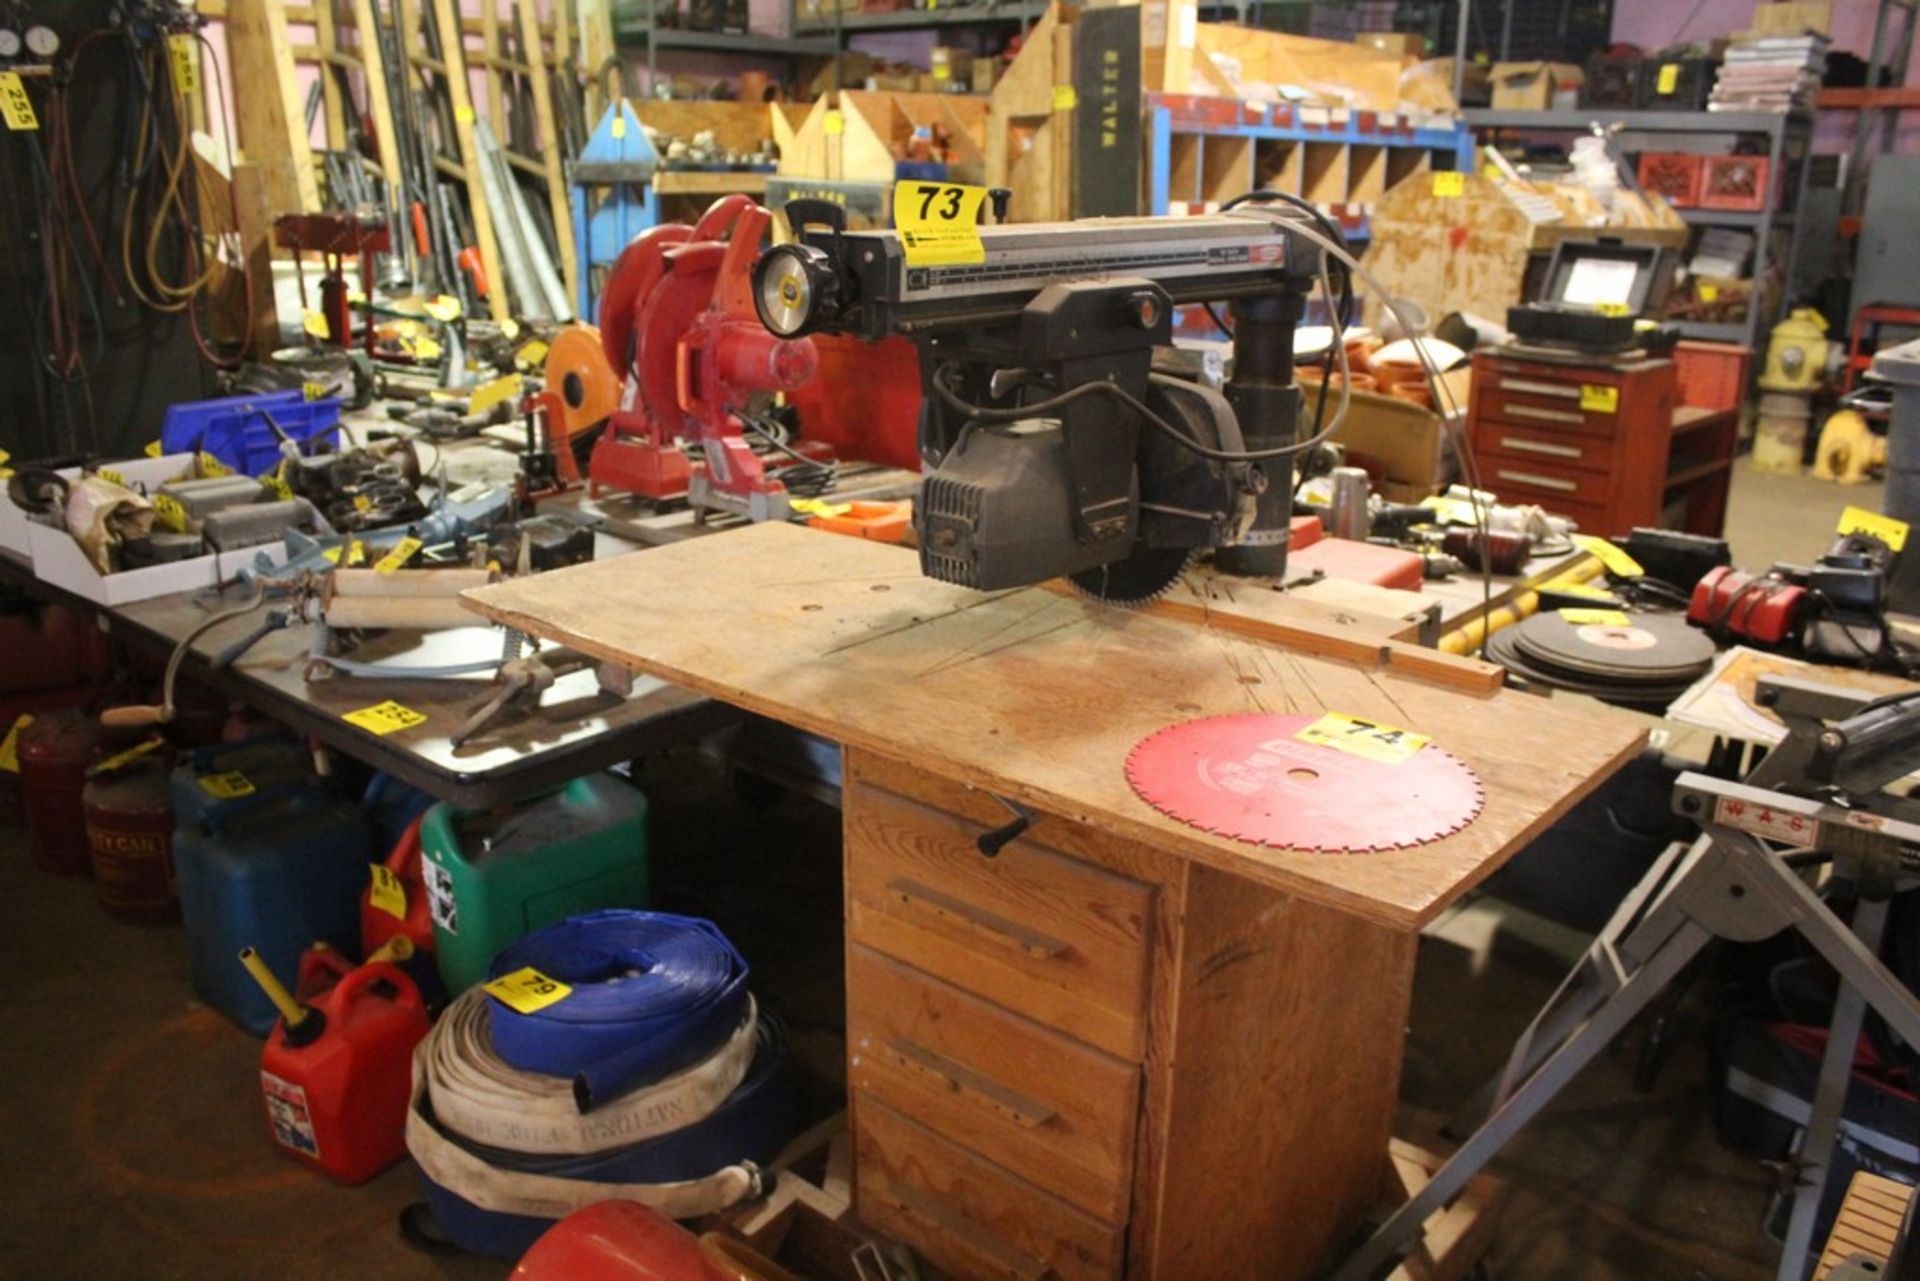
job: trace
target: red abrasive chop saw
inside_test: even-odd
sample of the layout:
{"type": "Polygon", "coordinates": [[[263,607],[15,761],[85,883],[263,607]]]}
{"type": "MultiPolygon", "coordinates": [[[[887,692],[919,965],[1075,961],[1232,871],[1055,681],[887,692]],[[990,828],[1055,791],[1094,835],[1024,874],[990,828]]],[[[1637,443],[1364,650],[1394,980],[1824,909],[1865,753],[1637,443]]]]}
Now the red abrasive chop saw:
{"type": "Polygon", "coordinates": [[[810,340],[777,338],[760,323],[753,300],[752,273],[771,214],[743,194],[717,200],[693,226],[670,224],[651,228],[635,239],[616,261],[602,294],[601,341],[609,363],[624,376],[620,400],[590,458],[589,477],[593,494],[610,488],[661,501],[685,497],[697,511],[726,510],[758,520],[790,518],[786,489],[765,467],[745,438],[740,412],[755,393],[795,390],[813,377],[819,360],[810,340]],[[692,463],[679,446],[682,440],[700,445],[702,459],[692,463]]]}

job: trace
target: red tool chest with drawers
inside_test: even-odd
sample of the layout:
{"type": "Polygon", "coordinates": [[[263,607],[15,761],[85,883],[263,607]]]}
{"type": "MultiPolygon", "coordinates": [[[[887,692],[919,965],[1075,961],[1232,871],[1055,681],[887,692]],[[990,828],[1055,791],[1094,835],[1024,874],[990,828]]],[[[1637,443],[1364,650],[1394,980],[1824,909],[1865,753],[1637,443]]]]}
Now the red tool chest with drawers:
{"type": "Polygon", "coordinates": [[[1616,360],[1530,349],[1496,348],[1474,355],[1469,432],[1482,483],[1504,502],[1538,505],[1576,520],[1583,531],[1606,535],[1624,534],[1636,526],[1682,527],[1698,533],[1718,534],[1725,500],[1708,482],[1717,481],[1723,491],[1732,433],[1696,431],[1706,423],[1695,413],[1678,417],[1675,366],[1671,360],[1639,358],[1616,360]]]}

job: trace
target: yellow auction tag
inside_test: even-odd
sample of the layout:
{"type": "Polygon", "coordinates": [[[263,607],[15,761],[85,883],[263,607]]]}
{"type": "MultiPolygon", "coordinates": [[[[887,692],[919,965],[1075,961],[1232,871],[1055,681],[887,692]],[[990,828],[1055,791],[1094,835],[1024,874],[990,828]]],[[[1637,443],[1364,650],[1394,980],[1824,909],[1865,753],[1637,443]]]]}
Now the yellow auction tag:
{"type": "Polygon", "coordinates": [[[521,346],[515,353],[515,364],[524,368],[537,368],[545,359],[549,350],[546,342],[535,339],[521,346]]]}
{"type": "Polygon", "coordinates": [[[198,90],[200,68],[198,38],[190,34],[174,34],[167,38],[172,61],[173,79],[182,94],[192,94],[198,90]]]}
{"type": "Polygon", "coordinates": [[[1676,92],[1681,68],[1679,63],[1665,63],[1660,66],[1657,75],[1656,91],[1662,95],[1669,95],[1676,92]]]}
{"type": "Polygon", "coordinates": [[[985,262],[985,249],[979,234],[979,223],[988,193],[983,186],[912,181],[895,183],[893,198],[893,220],[900,237],[906,262],[909,267],[967,265],[985,262]]]}
{"type": "Polygon", "coordinates": [[[341,563],[349,567],[360,566],[366,564],[366,549],[359,537],[350,537],[345,546],[341,563]]]}
{"type": "Polygon", "coordinates": [[[1719,289],[1717,285],[1706,283],[1699,283],[1696,292],[1701,302],[1715,302],[1719,295],[1719,289]]]}
{"type": "Polygon", "coordinates": [[[9,129],[15,131],[33,131],[39,128],[37,117],[20,75],[16,72],[0,72],[0,113],[9,129]]]}
{"type": "Polygon", "coordinates": [[[133,747],[112,755],[89,766],[84,773],[90,777],[115,771],[165,746],[165,739],[157,734],[133,747]]]}
{"type": "Polygon", "coordinates": [[[405,536],[374,565],[375,573],[389,574],[405,567],[407,563],[424,545],[421,539],[411,536],[405,536]]]}
{"type": "Polygon", "coordinates": [[[837,110],[828,110],[823,114],[822,127],[824,135],[833,136],[842,135],[845,131],[845,121],[843,113],[837,110]]]}
{"type": "Polygon", "coordinates": [[[398,875],[382,864],[374,862],[371,866],[371,886],[369,900],[373,907],[396,918],[404,920],[407,912],[407,898],[404,884],[398,875]]]}
{"type": "Polygon", "coordinates": [[[115,469],[102,467],[95,473],[99,478],[110,483],[126,487],[127,483],[124,475],[115,469]]]}
{"type": "Polygon", "coordinates": [[[942,82],[947,81],[951,74],[949,65],[943,62],[934,64],[931,68],[931,76],[935,81],[942,82]]]}
{"type": "Polygon", "coordinates": [[[357,494],[352,500],[355,510],[362,513],[369,511],[372,507],[372,499],[366,494],[357,494]]]}
{"type": "Polygon", "coordinates": [[[1058,111],[1073,110],[1077,105],[1077,94],[1072,84],[1057,84],[1052,87],[1051,96],[1051,105],[1053,110],[1058,111]]]}
{"type": "Polygon", "coordinates": [[[451,323],[459,318],[462,313],[462,306],[457,298],[442,294],[427,300],[423,305],[423,310],[431,317],[444,323],[451,323]]]}
{"type": "Polygon", "coordinates": [[[1548,585],[1541,590],[1561,595],[1569,595],[1584,598],[1611,602],[1615,599],[1614,594],[1606,589],[1587,583],[1561,583],[1548,585]]]}
{"type": "Polygon", "coordinates": [[[302,318],[304,331],[309,336],[317,339],[326,340],[329,336],[329,328],[326,318],[321,312],[311,309],[304,309],[302,318]]]}
{"type": "Polygon", "coordinates": [[[1598,608],[1563,608],[1557,611],[1560,617],[1570,625],[1579,626],[1591,625],[1614,626],[1627,626],[1630,622],[1629,616],[1621,610],[1598,608]]]}
{"type": "Polygon", "coordinates": [[[277,500],[284,501],[291,500],[294,496],[291,486],[285,476],[283,467],[260,477],[262,484],[269,489],[277,500]]]}
{"type": "Polygon", "coordinates": [[[1615,317],[1629,315],[1629,309],[1627,304],[1619,302],[1602,302],[1595,305],[1595,310],[1603,315],[1615,317]]]}
{"type": "Polygon", "coordinates": [[[199,476],[203,478],[217,478],[232,475],[234,470],[213,454],[203,452],[196,454],[196,466],[199,476]]]}
{"type": "Polygon", "coordinates": [[[1605,538],[1589,534],[1574,534],[1571,539],[1577,546],[1599,559],[1608,572],[1614,576],[1627,578],[1643,576],[1645,571],[1631,556],[1605,538]]]}
{"type": "Polygon", "coordinates": [[[23,731],[33,722],[34,718],[31,714],[21,714],[15,720],[3,739],[0,739],[0,771],[18,773],[20,769],[18,755],[19,740],[23,731]]]}
{"type": "Polygon", "coordinates": [[[256,792],[255,786],[243,772],[235,770],[203,776],[198,781],[199,788],[212,797],[225,800],[236,799],[256,792]]]}
{"type": "Polygon", "coordinates": [[[386,735],[424,723],[428,718],[423,714],[389,700],[378,704],[343,714],[342,719],[348,723],[377,735],[386,735]]]}
{"type": "Polygon", "coordinates": [[[525,967],[487,983],[484,990],[509,1008],[521,1014],[532,1014],[564,999],[573,992],[570,986],[548,977],[531,967],[525,967]]]}
{"type": "Polygon", "coordinates": [[[1836,532],[1842,534],[1863,533],[1882,539],[1893,552],[1900,552],[1904,547],[1908,535],[1909,525],[1905,522],[1850,505],[1843,510],[1836,532]]]}
{"type": "Polygon", "coordinates": [[[161,441],[156,440],[146,445],[143,451],[146,457],[157,458],[162,456],[163,452],[163,445],[161,441]]]}
{"type": "Polygon", "coordinates": [[[188,520],[184,508],[171,496],[164,494],[156,494],[151,499],[156,524],[169,531],[179,533],[186,532],[188,520]]]}
{"type": "Polygon", "coordinates": [[[1399,764],[1410,758],[1430,742],[1431,737],[1384,724],[1333,712],[1329,712],[1296,732],[1294,736],[1297,740],[1318,744],[1367,759],[1388,764],[1399,764]]]}
{"type": "Polygon", "coordinates": [[[307,402],[326,398],[329,393],[328,387],[324,384],[310,381],[302,384],[303,397],[307,402]]]}
{"type": "Polygon", "coordinates": [[[1619,401],[1619,390],[1617,386],[1597,384],[1582,384],[1580,388],[1579,404],[1582,411],[1608,414],[1617,413],[1619,401]]]}
{"type": "Polygon", "coordinates": [[[518,399],[522,392],[523,382],[521,375],[516,372],[494,379],[475,390],[469,401],[468,412],[471,417],[488,412],[500,403],[518,399]]]}
{"type": "Polygon", "coordinates": [[[1462,171],[1439,171],[1432,175],[1432,194],[1435,198],[1450,199],[1463,197],[1466,189],[1466,174],[1462,171]]]}
{"type": "Polygon", "coordinates": [[[853,510],[851,503],[832,503],[816,498],[790,499],[789,506],[793,511],[803,515],[824,518],[834,517],[847,514],[853,510]]]}

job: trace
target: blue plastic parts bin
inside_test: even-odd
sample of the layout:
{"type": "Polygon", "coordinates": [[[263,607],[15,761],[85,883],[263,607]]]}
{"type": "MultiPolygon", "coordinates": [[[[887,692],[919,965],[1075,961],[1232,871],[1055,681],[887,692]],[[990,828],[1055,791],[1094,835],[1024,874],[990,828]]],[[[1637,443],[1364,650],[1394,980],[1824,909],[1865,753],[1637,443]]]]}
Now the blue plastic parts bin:
{"type": "Polygon", "coordinates": [[[322,440],[337,450],[341,402],[336,398],[306,399],[303,390],[295,389],[280,392],[178,403],[167,408],[160,437],[163,451],[169,453],[195,451],[209,453],[237,472],[256,476],[275,469],[281,460],[280,440],[267,420],[267,416],[307,453],[322,440]]]}
{"type": "Polygon", "coordinates": [[[199,754],[176,769],[170,782],[174,798],[188,803],[177,810],[173,849],[194,990],[203,1001],[249,1033],[264,1037],[275,1023],[276,1010],[238,962],[239,950],[252,945],[282,981],[292,986],[301,953],[314,941],[324,941],[350,955],[358,954],[359,902],[375,852],[366,817],[359,806],[333,798],[323,780],[309,772],[297,779],[279,773],[271,750],[256,742],[199,754]]]}

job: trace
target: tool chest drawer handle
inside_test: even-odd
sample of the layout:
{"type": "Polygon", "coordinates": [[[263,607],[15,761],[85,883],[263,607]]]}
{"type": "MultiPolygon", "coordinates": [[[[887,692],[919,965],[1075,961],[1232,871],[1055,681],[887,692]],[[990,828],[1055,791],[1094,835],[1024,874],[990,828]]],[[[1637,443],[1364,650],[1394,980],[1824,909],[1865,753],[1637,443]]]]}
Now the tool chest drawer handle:
{"type": "Polygon", "coordinates": [[[1577,412],[1519,404],[1507,404],[1502,411],[1514,417],[1530,418],[1548,421],[1580,424],[1585,422],[1584,414],[1577,412]]]}
{"type": "Polygon", "coordinates": [[[1583,457],[1583,450],[1576,446],[1562,445],[1511,436],[1502,436],[1499,443],[1501,447],[1510,450],[1577,459],[1583,457]]]}
{"type": "Polygon", "coordinates": [[[1498,386],[1501,390],[1512,392],[1520,392],[1571,399],[1578,399],[1580,393],[1578,388],[1561,383],[1523,379],[1506,378],[1499,381],[1498,386]]]}
{"type": "Polygon", "coordinates": [[[891,1190],[895,1200],[907,1213],[939,1231],[968,1244],[991,1259],[999,1266],[1000,1274],[1016,1281],[1043,1281],[1053,1274],[1046,1262],[1031,1257],[981,1229],[969,1219],[916,1189],[897,1184],[891,1190]]]}
{"type": "Polygon", "coordinates": [[[1026,1129],[1036,1129],[1054,1118],[1058,1113],[1043,1103],[1021,1094],[952,1059],[902,1038],[896,1038],[886,1046],[896,1064],[920,1075],[932,1078],[949,1090],[964,1095],[1026,1129]]]}
{"type": "Polygon", "coordinates": [[[907,878],[898,878],[888,883],[887,889],[901,904],[910,908],[917,907],[938,918],[963,925],[999,945],[1017,950],[1037,959],[1048,960],[1061,958],[1068,950],[1068,944],[1027,928],[1016,922],[976,907],[933,888],[907,878]]]}
{"type": "Polygon", "coordinates": [[[1499,469],[1496,474],[1499,479],[1565,492],[1578,492],[1579,485],[1575,482],[1555,477],[1544,476],[1532,473],[1514,471],[1506,469],[1499,469]]]}

